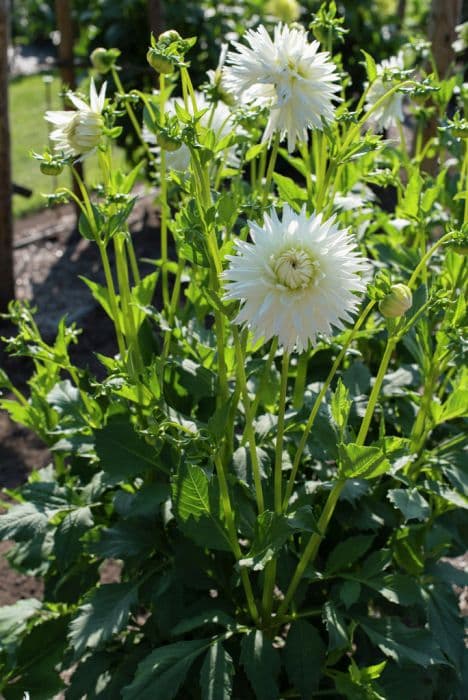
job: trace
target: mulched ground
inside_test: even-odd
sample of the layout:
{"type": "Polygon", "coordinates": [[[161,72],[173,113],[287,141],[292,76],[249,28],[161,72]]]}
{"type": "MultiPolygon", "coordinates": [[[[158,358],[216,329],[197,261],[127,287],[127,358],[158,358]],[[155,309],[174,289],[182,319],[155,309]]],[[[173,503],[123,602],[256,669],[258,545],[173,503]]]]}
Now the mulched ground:
{"type": "MultiPolygon", "coordinates": [[[[110,321],[93,299],[87,287],[79,278],[81,274],[95,281],[104,282],[97,247],[79,236],[75,229],[75,213],[69,205],[44,211],[16,222],[14,238],[16,293],[18,299],[28,299],[37,309],[36,320],[44,338],[48,340],[54,337],[58,321],[66,314],[69,322],[74,321],[83,329],[78,345],[73,348],[73,359],[78,366],[87,366],[95,372],[100,366],[94,356],[95,351],[112,356],[116,351],[113,328],[110,321]]],[[[7,414],[0,410],[0,498],[7,501],[8,497],[1,489],[12,489],[24,482],[31,471],[45,466],[50,458],[47,448],[30,430],[11,422],[7,414]]],[[[153,205],[153,196],[142,194],[129,220],[137,255],[150,258],[159,258],[158,222],[153,205]]],[[[13,571],[4,556],[9,547],[8,543],[0,543],[0,606],[10,604],[21,598],[41,596],[41,582],[13,571]]],[[[24,389],[32,367],[28,360],[11,358],[6,355],[2,344],[0,348],[0,367],[5,369],[16,386],[24,389]]],[[[0,336],[8,337],[14,333],[14,328],[0,321],[0,336]]]]}

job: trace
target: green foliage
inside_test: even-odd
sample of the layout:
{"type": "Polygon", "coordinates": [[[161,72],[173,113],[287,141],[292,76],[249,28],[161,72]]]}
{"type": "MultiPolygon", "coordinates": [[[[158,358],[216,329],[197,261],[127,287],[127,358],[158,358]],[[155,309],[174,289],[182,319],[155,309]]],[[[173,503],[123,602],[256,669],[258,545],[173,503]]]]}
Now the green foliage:
{"type": "MultiPolygon", "coordinates": [[[[18,332],[4,339],[7,352],[30,363],[31,376],[22,390],[0,369],[1,408],[37,434],[51,451],[51,465],[33,472],[21,488],[10,491],[0,518],[0,537],[13,543],[6,556],[16,570],[44,578],[44,600],[26,600],[0,609],[0,694],[6,698],[49,698],[63,691],[66,699],[271,700],[287,697],[337,696],[352,700],[463,697],[465,650],[455,587],[467,586],[467,576],[447,562],[467,550],[464,516],[468,503],[466,468],[466,260],[463,249],[468,151],[458,132],[462,118],[446,121],[447,102],[452,98],[461,114],[467,94],[460,81],[427,75],[427,59],[416,61],[418,84],[404,71],[393,71],[392,80],[405,91],[415,130],[414,150],[374,132],[359,80],[349,90],[346,76],[336,116],[293,153],[261,139],[269,116],[267,106],[224,105],[224,133],[215,130],[215,108],[225,91],[219,70],[206,88],[207,106],[201,109],[191,78],[216,62],[220,41],[228,30],[233,38],[275,7],[255,0],[240,4],[199,3],[182,17],[183,37],[171,33],[151,41],[157,59],[172,59],[156,94],[112,85],[124,72],[111,71],[98,154],[100,182],[96,192],[82,184],[80,231],[101,253],[105,283],[83,280],[114,326],[115,348],[109,357],[99,354],[99,377],[73,363],[72,345],[80,341],[76,326],[60,322],[55,340],[42,337],[28,305],[12,302],[9,315],[18,332]],[[238,304],[225,296],[223,272],[266,212],[285,203],[309,216],[315,209],[355,235],[355,244],[369,261],[353,319],[299,354],[279,346],[276,326],[268,343],[237,325],[238,304]],[[128,225],[137,175],[144,167],[157,184],[161,235],[150,255],[153,271],[142,277],[128,225]],[[121,132],[130,150],[140,131],[141,112],[160,149],[139,141],[136,168],[122,173],[111,159],[111,142],[121,132]],[[413,304],[401,317],[384,318],[377,308],[392,287],[403,284],[412,289],[413,304]],[[441,124],[438,138],[426,143],[425,118],[431,113],[441,124]],[[171,167],[171,134],[187,158],[184,168],[171,167]],[[432,156],[444,165],[433,177],[421,165],[432,156]],[[131,137],[123,115],[136,124],[136,137],[131,137]],[[184,96],[177,106],[166,101],[179,92],[184,96]]],[[[369,83],[380,79],[374,48],[382,44],[372,6],[350,10],[329,2],[312,16],[312,29],[334,54],[343,77],[347,66],[369,83]],[[364,54],[348,38],[347,27],[361,35],[364,54]]],[[[300,285],[288,299],[292,329],[303,289],[300,285]]],[[[324,283],[313,258],[303,261],[315,287],[324,283]]],[[[116,25],[116,10],[106,4],[102,32],[116,25]]],[[[76,3],[75,9],[91,21],[100,15],[94,2],[87,9],[76,3]]],[[[274,260],[267,256],[262,269],[269,280],[277,273],[274,260]]],[[[311,303],[310,317],[328,310],[311,303]]],[[[82,48],[101,35],[82,37],[82,48]]],[[[129,41],[143,41],[125,28],[129,41]]],[[[339,287],[329,292],[341,304],[339,287]]],[[[167,5],[167,22],[176,10],[167,5]]]]}

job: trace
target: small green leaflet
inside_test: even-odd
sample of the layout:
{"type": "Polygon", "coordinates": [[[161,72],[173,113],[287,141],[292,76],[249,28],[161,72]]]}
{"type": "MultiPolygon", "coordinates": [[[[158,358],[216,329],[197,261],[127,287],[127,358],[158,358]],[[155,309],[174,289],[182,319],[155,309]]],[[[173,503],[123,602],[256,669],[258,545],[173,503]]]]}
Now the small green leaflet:
{"type": "Polygon", "coordinates": [[[128,417],[124,416],[113,416],[105,427],[95,432],[95,445],[96,453],[101,462],[103,469],[115,483],[131,479],[147,470],[162,467],[159,463],[155,449],[136,433],[128,417]]]}
{"type": "Polygon", "coordinates": [[[220,641],[216,641],[207,651],[200,675],[200,681],[202,692],[202,700],[231,700],[232,694],[232,678],[234,675],[234,667],[233,660],[220,641]]]}
{"type": "Polygon", "coordinates": [[[172,495],[174,511],[179,519],[185,533],[201,546],[207,546],[214,549],[231,550],[229,539],[225,531],[219,516],[219,497],[214,478],[210,480],[200,466],[183,463],[173,483],[172,495]]]}
{"type": "Polygon", "coordinates": [[[405,522],[409,520],[414,519],[421,521],[425,520],[430,515],[430,508],[429,504],[416,488],[410,488],[406,489],[392,489],[387,492],[387,497],[396,508],[400,510],[404,517],[405,522]]]}
{"type": "Polygon", "coordinates": [[[204,651],[211,646],[210,640],[201,640],[183,641],[157,648],[140,662],[133,682],[122,690],[122,700],[173,700],[177,695],[178,691],[195,659],[204,651]]]}
{"type": "Polygon", "coordinates": [[[325,645],[321,638],[319,633],[311,624],[304,620],[298,620],[293,622],[287,637],[284,653],[286,670],[291,681],[301,694],[304,700],[308,700],[318,687],[321,675],[321,666],[325,658],[325,645]]]}
{"type": "Polygon", "coordinates": [[[371,641],[380,648],[383,653],[395,660],[399,665],[409,661],[425,668],[433,664],[447,663],[436,644],[436,640],[427,629],[407,627],[397,618],[388,618],[382,619],[375,619],[367,618],[359,623],[371,641]]]}
{"type": "Polygon", "coordinates": [[[250,683],[256,695],[257,700],[277,700],[279,696],[278,687],[276,681],[280,668],[280,658],[278,652],[274,649],[270,640],[264,636],[262,630],[252,630],[242,639],[241,646],[240,664],[243,666],[250,683]]]}
{"type": "Polygon", "coordinates": [[[122,630],[126,624],[131,608],[137,604],[137,589],[133,583],[113,583],[104,585],[94,591],[87,602],[79,608],[79,614],[72,621],[70,625],[69,639],[77,657],[81,656],[87,649],[96,647],[103,643],[122,630]]]}
{"type": "Polygon", "coordinates": [[[340,442],[339,446],[340,462],[340,477],[345,478],[356,478],[371,479],[390,471],[391,465],[380,448],[371,446],[362,446],[352,443],[345,444],[340,442]]]}

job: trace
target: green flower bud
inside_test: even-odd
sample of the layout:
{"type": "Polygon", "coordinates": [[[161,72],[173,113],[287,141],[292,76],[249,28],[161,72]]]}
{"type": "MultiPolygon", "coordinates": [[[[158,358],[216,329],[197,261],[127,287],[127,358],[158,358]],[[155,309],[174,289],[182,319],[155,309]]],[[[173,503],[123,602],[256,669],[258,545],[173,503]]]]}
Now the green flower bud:
{"type": "Polygon", "coordinates": [[[163,74],[168,74],[172,73],[174,69],[174,65],[170,57],[163,54],[163,53],[152,47],[148,51],[146,57],[149,64],[156,72],[163,74]]]}
{"type": "Polygon", "coordinates": [[[56,176],[61,174],[63,170],[63,164],[55,161],[47,161],[45,160],[40,163],[40,170],[43,174],[51,176],[56,176]]]}
{"type": "Polygon", "coordinates": [[[398,284],[392,285],[391,290],[379,304],[379,310],[385,318],[396,318],[401,316],[412,307],[412,293],[408,286],[400,283],[398,284]]]}
{"type": "Polygon", "coordinates": [[[158,133],[157,138],[158,145],[163,149],[167,151],[172,152],[177,151],[181,147],[182,143],[181,139],[176,136],[172,135],[166,131],[162,131],[158,133]]]}
{"type": "Polygon", "coordinates": [[[296,0],[269,0],[264,9],[270,14],[282,21],[286,23],[290,23],[299,19],[301,10],[300,6],[296,0]]]}
{"type": "Polygon", "coordinates": [[[159,44],[166,47],[173,43],[178,42],[183,40],[179,33],[175,30],[167,30],[159,35],[158,40],[159,44]]]}
{"type": "Polygon", "coordinates": [[[110,49],[108,50],[102,47],[95,48],[90,56],[90,60],[93,66],[99,73],[104,74],[109,73],[120,53],[119,49],[110,49]]]}

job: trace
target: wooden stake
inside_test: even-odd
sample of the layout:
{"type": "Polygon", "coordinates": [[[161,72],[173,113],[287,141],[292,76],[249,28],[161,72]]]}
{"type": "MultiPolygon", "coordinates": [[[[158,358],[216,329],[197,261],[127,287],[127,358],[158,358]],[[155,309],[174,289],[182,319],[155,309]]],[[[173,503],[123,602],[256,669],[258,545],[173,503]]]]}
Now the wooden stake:
{"type": "Polygon", "coordinates": [[[8,98],[8,56],[9,34],[9,0],[0,0],[0,313],[7,310],[8,302],[14,298],[15,291],[14,284],[12,245],[13,240],[12,195],[10,145],[8,98]]]}

